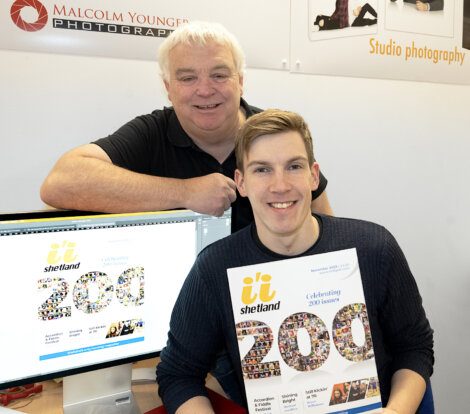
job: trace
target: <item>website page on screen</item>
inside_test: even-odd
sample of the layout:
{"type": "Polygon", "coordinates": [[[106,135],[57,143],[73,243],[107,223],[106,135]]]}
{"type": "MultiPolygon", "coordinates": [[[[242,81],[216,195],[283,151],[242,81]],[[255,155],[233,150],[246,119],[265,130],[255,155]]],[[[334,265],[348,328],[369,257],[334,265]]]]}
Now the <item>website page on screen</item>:
{"type": "MultiPolygon", "coordinates": [[[[69,219],[53,223],[46,221],[33,223],[40,226],[29,232],[29,227],[15,233],[6,234],[4,229],[0,241],[3,279],[0,302],[4,315],[9,315],[9,321],[1,332],[2,349],[0,383],[77,368],[159,351],[166,343],[169,319],[177,295],[195,259],[201,241],[197,221],[193,219],[179,221],[158,219],[145,215],[142,222],[134,215],[131,220],[119,223],[104,221],[98,217],[77,220],[69,219]],[[50,226],[57,226],[56,231],[51,231],[50,226]]],[[[230,230],[229,222],[218,226],[217,233],[230,230]]],[[[200,233],[209,234],[208,226],[206,221],[200,228],[200,233]]]]}

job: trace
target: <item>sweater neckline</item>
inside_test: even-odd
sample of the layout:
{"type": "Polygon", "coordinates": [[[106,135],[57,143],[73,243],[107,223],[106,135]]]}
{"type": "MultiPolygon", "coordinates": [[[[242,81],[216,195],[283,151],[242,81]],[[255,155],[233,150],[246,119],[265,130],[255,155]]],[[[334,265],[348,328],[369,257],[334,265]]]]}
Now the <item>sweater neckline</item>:
{"type": "Polygon", "coordinates": [[[251,226],[250,231],[252,239],[255,244],[263,253],[268,255],[276,259],[286,259],[300,257],[307,255],[312,254],[315,248],[321,239],[323,235],[323,218],[316,214],[312,214],[316,219],[318,223],[319,227],[319,234],[317,240],[307,249],[303,252],[299,254],[290,256],[291,255],[283,255],[275,252],[271,250],[263,244],[259,238],[256,228],[254,221],[251,226]]]}

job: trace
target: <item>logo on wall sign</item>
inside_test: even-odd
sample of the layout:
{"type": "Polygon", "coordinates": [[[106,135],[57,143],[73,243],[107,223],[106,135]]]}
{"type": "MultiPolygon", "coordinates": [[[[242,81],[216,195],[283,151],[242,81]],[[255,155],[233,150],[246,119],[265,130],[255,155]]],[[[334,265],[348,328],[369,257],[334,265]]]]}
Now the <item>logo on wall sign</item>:
{"type": "Polygon", "coordinates": [[[37,0],[16,0],[12,5],[10,12],[11,17],[16,26],[25,31],[32,32],[37,31],[43,28],[47,23],[48,19],[48,15],[47,11],[45,7],[42,3],[37,0]],[[21,11],[26,7],[31,7],[35,9],[38,15],[36,22],[26,22],[21,16],[21,11]]]}

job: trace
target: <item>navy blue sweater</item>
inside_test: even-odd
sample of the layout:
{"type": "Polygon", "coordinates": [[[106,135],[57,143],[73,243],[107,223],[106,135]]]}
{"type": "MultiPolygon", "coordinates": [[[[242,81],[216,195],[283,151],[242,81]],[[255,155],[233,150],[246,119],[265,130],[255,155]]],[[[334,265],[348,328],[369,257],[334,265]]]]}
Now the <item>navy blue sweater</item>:
{"type": "MultiPolygon", "coordinates": [[[[258,241],[254,224],[209,246],[200,253],[187,278],[178,298],[172,315],[168,342],[161,354],[161,362],[157,368],[157,378],[159,385],[159,393],[169,413],[174,413],[179,406],[194,396],[205,395],[204,385],[206,376],[213,366],[217,355],[223,348],[227,351],[237,375],[240,391],[244,396],[244,390],[238,346],[226,270],[230,268],[284,259],[288,257],[271,252],[258,241]]],[[[317,216],[321,230],[317,242],[300,256],[317,254],[352,248],[356,248],[357,252],[372,335],[383,404],[387,403],[390,392],[392,374],[399,369],[406,368],[418,372],[426,381],[433,372],[433,332],[426,317],[419,292],[406,260],[394,237],[382,226],[365,221],[324,216],[317,216]]]]}

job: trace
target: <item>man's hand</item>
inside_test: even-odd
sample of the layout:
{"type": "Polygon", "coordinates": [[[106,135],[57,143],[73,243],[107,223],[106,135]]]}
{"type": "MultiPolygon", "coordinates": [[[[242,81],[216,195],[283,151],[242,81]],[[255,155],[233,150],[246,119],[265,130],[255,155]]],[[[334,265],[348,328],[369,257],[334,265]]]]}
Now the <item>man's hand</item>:
{"type": "Polygon", "coordinates": [[[185,180],[185,185],[186,201],[184,207],[197,212],[217,216],[222,216],[225,210],[229,208],[231,204],[236,198],[236,185],[233,180],[219,173],[214,173],[208,175],[185,180]]]}

